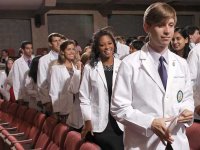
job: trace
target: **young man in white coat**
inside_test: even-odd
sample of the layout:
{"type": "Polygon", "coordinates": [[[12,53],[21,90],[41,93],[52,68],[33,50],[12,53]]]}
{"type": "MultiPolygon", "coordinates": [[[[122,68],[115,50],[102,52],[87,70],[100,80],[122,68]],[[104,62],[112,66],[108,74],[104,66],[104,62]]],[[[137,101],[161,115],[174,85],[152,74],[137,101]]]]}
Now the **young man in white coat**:
{"type": "Polygon", "coordinates": [[[173,53],[167,48],[174,34],[174,27],[176,23],[176,12],[172,7],[165,3],[154,3],[148,7],[144,14],[144,29],[149,35],[149,42],[140,50],[126,57],[122,62],[118,72],[112,98],[111,111],[114,118],[125,125],[124,138],[124,142],[125,150],[170,150],[172,149],[177,150],[189,150],[188,140],[185,134],[185,128],[192,124],[194,104],[189,69],[185,60],[173,53]]]}
{"type": "Polygon", "coordinates": [[[11,70],[12,72],[12,78],[14,94],[16,101],[18,101],[20,103],[29,102],[26,99],[26,94],[24,93],[25,91],[25,79],[28,74],[29,69],[32,59],[32,52],[33,50],[32,43],[28,41],[23,41],[21,45],[21,48],[23,52],[23,54],[20,58],[15,61],[13,65],[11,70]]]}
{"type": "Polygon", "coordinates": [[[49,75],[50,73],[49,71],[50,67],[49,67],[51,62],[58,59],[58,57],[60,50],[60,45],[62,41],[61,36],[62,38],[62,35],[58,33],[51,33],[48,37],[49,47],[50,45],[51,50],[49,53],[40,58],[38,66],[37,80],[37,84],[38,88],[39,98],[41,101],[44,107],[44,111],[48,114],[51,114],[52,112],[52,104],[51,99],[49,95],[49,88],[50,82],[49,84],[50,79],[49,75]]]}

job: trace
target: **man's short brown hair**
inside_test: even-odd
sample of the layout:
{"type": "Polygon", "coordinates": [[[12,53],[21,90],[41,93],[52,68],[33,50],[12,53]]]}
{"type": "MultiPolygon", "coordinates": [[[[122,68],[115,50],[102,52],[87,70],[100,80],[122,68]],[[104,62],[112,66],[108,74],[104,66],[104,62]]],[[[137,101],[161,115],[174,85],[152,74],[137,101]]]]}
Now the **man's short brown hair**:
{"type": "Polygon", "coordinates": [[[51,43],[52,43],[52,42],[53,37],[57,37],[64,38],[61,36],[64,36],[58,33],[51,33],[48,37],[48,42],[51,43]]]}
{"type": "Polygon", "coordinates": [[[149,25],[157,24],[162,23],[163,23],[171,18],[173,18],[175,22],[176,25],[177,20],[176,13],[175,9],[166,3],[156,2],[158,3],[154,3],[149,6],[146,10],[144,14],[143,21],[143,22],[148,24],[149,25]]]}

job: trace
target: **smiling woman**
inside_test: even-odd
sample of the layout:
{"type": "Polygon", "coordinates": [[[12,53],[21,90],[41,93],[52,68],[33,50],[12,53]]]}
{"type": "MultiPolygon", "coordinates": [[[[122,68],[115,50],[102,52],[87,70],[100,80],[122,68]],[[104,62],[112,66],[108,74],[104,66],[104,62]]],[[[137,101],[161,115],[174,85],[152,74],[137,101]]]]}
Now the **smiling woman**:
{"type": "Polygon", "coordinates": [[[190,51],[189,44],[189,35],[187,33],[186,29],[182,28],[178,28],[178,26],[174,31],[174,35],[171,42],[172,51],[181,57],[185,58],[185,59],[187,58],[190,51]]]}
{"type": "Polygon", "coordinates": [[[110,110],[111,97],[116,77],[117,72],[121,61],[113,57],[114,52],[116,52],[116,44],[113,35],[109,30],[101,29],[94,34],[93,38],[93,42],[91,58],[90,64],[87,64],[84,68],[80,89],[80,94],[79,98],[81,102],[81,109],[85,123],[82,132],[82,138],[85,138],[87,140],[93,141],[97,144],[104,150],[123,150],[123,129],[122,125],[117,122],[111,115],[110,110]]]}

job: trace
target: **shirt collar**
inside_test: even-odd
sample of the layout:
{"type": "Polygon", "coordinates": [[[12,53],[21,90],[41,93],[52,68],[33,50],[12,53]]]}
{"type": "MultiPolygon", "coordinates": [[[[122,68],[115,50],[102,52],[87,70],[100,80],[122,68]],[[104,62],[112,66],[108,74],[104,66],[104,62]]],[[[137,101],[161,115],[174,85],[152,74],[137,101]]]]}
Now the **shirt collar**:
{"type": "Polygon", "coordinates": [[[52,50],[50,51],[52,55],[54,58],[58,58],[59,53],[56,52],[52,50]]]}
{"type": "Polygon", "coordinates": [[[27,56],[23,55],[24,60],[27,62],[29,61],[27,60],[32,60],[32,57],[28,58],[27,56]]]}
{"type": "Polygon", "coordinates": [[[147,47],[150,54],[156,64],[160,63],[159,62],[159,58],[162,56],[165,58],[166,63],[167,65],[169,61],[168,58],[168,49],[167,47],[165,51],[164,49],[164,53],[161,55],[162,54],[158,53],[152,49],[149,45],[148,43],[147,46],[147,47]]]}

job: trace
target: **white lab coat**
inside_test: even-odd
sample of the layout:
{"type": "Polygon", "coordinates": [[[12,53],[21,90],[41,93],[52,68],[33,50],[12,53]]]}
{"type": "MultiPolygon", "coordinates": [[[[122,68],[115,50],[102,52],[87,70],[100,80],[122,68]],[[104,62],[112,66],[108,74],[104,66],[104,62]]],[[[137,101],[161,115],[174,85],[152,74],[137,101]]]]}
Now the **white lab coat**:
{"type": "Polygon", "coordinates": [[[39,59],[38,69],[37,78],[37,83],[39,95],[40,100],[42,103],[43,104],[50,102],[51,102],[51,99],[49,95],[50,77],[50,63],[55,60],[58,59],[58,54],[56,57],[53,51],[50,51],[49,53],[39,59]]]}
{"type": "MultiPolygon", "coordinates": [[[[94,68],[87,64],[84,68],[82,80],[79,92],[80,96],[79,96],[81,103],[80,105],[84,121],[91,120],[92,125],[93,129],[93,132],[103,132],[106,127],[108,123],[109,105],[109,101],[107,84],[105,75],[102,62],[100,60],[94,68]]],[[[113,83],[112,87],[114,87],[115,81],[119,66],[121,62],[121,61],[115,58],[114,59],[113,78],[112,77],[113,83]]],[[[119,126],[121,130],[123,130],[123,126],[122,125],[118,123],[119,126]]]]}
{"type": "MultiPolygon", "coordinates": [[[[194,97],[194,101],[195,107],[200,105],[200,68],[199,70],[200,64],[200,44],[197,44],[190,52],[188,56],[188,59],[187,59],[191,75],[191,79],[193,87],[194,97]]],[[[200,116],[199,115],[195,113],[194,117],[196,117],[194,118],[200,120],[200,116]]]]}
{"type": "Polygon", "coordinates": [[[40,109],[37,105],[38,100],[39,102],[38,89],[36,82],[35,84],[32,78],[28,76],[27,75],[25,82],[26,97],[28,100],[30,109],[31,108],[33,108],[39,111],[41,111],[41,107],[40,109]]]}
{"type": "Polygon", "coordinates": [[[14,91],[15,98],[16,100],[20,99],[24,99],[24,101],[27,101],[25,95],[26,95],[25,92],[25,81],[26,77],[28,74],[29,69],[28,65],[23,56],[20,57],[20,58],[15,61],[13,65],[11,70],[12,74],[13,89],[14,91]]]}
{"type": "Polygon", "coordinates": [[[121,60],[128,55],[129,55],[130,47],[126,45],[119,42],[116,43],[117,48],[117,52],[114,54],[116,58],[119,58],[121,60]]]}
{"type": "MultiPolygon", "coordinates": [[[[124,59],[121,64],[116,80],[116,82],[112,98],[111,111],[113,116],[120,122],[125,126],[124,142],[125,150],[164,150],[165,147],[160,140],[157,135],[152,132],[151,127],[152,121],[156,118],[169,117],[177,115],[185,109],[193,111],[194,107],[192,88],[190,80],[190,76],[189,69],[185,60],[178,56],[168,50],[169,63],[168,64],[168,74],[167,87],[166,92],[164,88],[156,67],[155,66],[153,59],[149,53],[146,44],[142,49],[142,50],[134,53],[124,59]],[[183,93],[183,98],[180,103],[177,100],[177,94],[180,89],[183,93]]],[[[188,140],[185,134],[185,126],[182,124],[178,124],[172,132],[174,139],[172,146],[175,150],[189,150],[188,140]]],[[[189,126],[191,123],[184,125],[189,126]]]]}
{"type": "Polygon", "coordinates": [[[76,69],[73,65],[73,68],[74,72],[72,77],[70,80],[70,75],[65,65],[53,65],[51,71],[50,90],[49,94],[50,94],[52,102],[53,110],[54,112],[58,112],[61,114],[69,114],[67,122],[67,124],[71,126],[76,128],[80,128],[83,124],[80,108],[80,102],[77,95],[79,91],[80,82],[81,76],[81,71],[76,69]],[[74,100],[74,94],[76,95],[74,100]]]}
{"type": "Polygon", "coordinates": [[[0,93],[2,94],[3,98],[4,99],[9,101],[10,99],[10,95],[9,91],[10,87],[11,86],[7,85],[7,76],[5,71],[1,71],[0,74],[0,93]]]}

